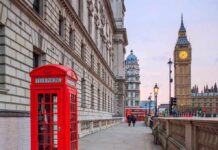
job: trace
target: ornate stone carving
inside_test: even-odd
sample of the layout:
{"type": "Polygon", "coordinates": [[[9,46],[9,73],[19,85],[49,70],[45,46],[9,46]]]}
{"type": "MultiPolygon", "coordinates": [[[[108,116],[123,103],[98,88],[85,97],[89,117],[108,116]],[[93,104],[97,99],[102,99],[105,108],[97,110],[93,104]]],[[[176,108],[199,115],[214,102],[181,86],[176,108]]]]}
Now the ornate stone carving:
{"type": "Polygon", "coordinates": [[[99,20],[99,18],[98,14],[95,14],[94,17],[95,23],[98,28],[100,24],[99,20]]]}
{"type": "Polygon", "coordinates": [[[106,22],[105,16],[104,12],[102,15],[101,13],[101,22],[104,27],[106,22]]]}
{"type": "Polygon", "coordinates": [[[104,8],[102,5],[103,4],[100,4],[100,15],[102,26],[104,26],[106,22],[105,16],[104,11],[105,13],[104,8]]]}
{"type": "Polygon", "coordinates": [[[92,0],[87,0],[88,6],[88,8],[90,15],[93,15],[94,10],[94,6],[92,0]]]}

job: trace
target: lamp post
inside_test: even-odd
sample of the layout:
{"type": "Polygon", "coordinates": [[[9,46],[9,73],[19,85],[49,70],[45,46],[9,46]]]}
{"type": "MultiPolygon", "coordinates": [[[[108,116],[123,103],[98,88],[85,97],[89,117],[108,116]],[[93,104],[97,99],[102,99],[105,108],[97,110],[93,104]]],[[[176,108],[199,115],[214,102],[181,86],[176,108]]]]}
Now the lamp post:
{"type": "Polygon", "coordinates": [[[152,94],[151,92],[149,98],[148,96],[149,108],[149,117],[150,115],[150,107],[151,103],[150,105],[151,101],[151,94],[152,94]]]}
{"type": "Polygon", "coordinates": [[[154,91],[155,103],[155,117],[157,117],[157,98],[159,87],[157,86],[157,82],[154,87],[154,91]]]}
{"type": "Polygon", "coordinates": [[[171,82],[172,84],[173,80],[171,77],[172,72],[171,67],[171,66],[173,62],[172,62],[170,57],[168,62],[169,68],[169,107],[168,111],[169,109],[169,114],[168,114],[169,116],[171,111],[170,108],[171,110],[170,106],[171,94],[171,82]]]}

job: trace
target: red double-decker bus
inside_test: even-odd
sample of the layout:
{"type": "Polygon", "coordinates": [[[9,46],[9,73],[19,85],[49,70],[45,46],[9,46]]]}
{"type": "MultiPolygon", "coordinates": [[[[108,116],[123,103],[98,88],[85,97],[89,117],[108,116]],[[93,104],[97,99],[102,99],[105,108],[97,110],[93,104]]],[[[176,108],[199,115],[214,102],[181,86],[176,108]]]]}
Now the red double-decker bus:
{"type": "Polygon", "coordinates": [[[128,115],[132,115],[132,113],[135,117],[136,116],[137,121],[144,121],[145,117],[147,114],[147,112],[145,108],[125,108],[126,120],[128,115]]]}

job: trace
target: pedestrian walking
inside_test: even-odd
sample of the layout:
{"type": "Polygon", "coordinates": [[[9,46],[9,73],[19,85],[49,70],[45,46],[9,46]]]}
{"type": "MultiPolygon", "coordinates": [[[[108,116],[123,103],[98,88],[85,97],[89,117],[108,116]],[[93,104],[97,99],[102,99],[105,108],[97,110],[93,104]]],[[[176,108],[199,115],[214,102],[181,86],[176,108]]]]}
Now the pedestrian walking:
{"type": "Polygon", "coordinates": [[[136,120],[136,116],[132,115],[131,118],[133,125],[134,126],[135,126],[136,120]]]}
{"type": "Polygon", "coordinates": [[[128,124],[130,127],[132,119],[131,115],[128,115],[127,118],[128,124]]]}

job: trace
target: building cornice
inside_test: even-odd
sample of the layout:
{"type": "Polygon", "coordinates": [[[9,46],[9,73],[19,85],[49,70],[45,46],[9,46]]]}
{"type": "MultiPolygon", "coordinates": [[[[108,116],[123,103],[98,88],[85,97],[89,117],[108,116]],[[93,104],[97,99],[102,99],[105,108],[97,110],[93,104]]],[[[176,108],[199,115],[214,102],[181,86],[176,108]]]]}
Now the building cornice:
{"type": "MultiPolygon", "coordinates": [[[[31,18],[32,22],[33,21],[49,35],[65,50],[71,55],[73,56],[75,60],[76,60],[88,70],[89,70],[93,76],[94,76],[105,86],[110,90],[113,92],[113,90],[97,75],[94,71],[90,71],[91,66],[90,68],[72,49],[69,45],[64,42],[61,38],[55,31],[48,27],[47,23],[39,16],[33,11],[33,10],[25,1],[21,0],[17,0],[12,2],[23,11],[27,16],[31,18]]],[[[99,56],[103,62],[102,62],[106,67],[111,74],[113,79],[115,80],[116,79],[113,73],[100,53],[94,42],[88,34],[84,26],[78,18],[78,16],[74,17],[73,12],[75,13],[75,12],[72,7],[70,7],[72,8],[67,10],[72,12],[70,16],[76,18],[72,18],[78,25],[79,29],[83,32],[88,40],[88,41],[93,48],[97,54],[98,58],[99,56]]],[[[63,4],[67,4],[64,6],[68,8],[67,3],[70,4],[69,1],[65,0],[60,0],[63,4]]]]}
{"type": "Polygon", "coordinates": [[[123,38],[123,41],[122,41],[125,47],[126,45],[127,47],[128,43],[127,32],[126,28],[118,28],[115,30],[115,34],[122,34],[123,38]]]}
{"type": "Polygon", "coordinates": [[[106,9],[108,13],[110,18],[109,18],[111,23],[112,23],[113,28],[113,32],[115,32],[117,28],[116,25],[114,15],[110,2],[110,0],[103,0],[107,9],[106,9]]]}
{"type": "Polygon", "coordinates": [[[126,11],[126,9],[125,5],[124,0],[122,0],[122,4],[124,12],[126,11]]]}

